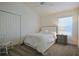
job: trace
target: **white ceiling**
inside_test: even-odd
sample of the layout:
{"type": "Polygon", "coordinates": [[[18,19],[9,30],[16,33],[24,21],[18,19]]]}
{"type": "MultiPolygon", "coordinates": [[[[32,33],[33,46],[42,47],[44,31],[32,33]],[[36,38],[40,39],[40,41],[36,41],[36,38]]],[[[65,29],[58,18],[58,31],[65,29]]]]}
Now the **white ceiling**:
{"type": "Polygon", "coordinates": [[[25,2],[26,5],[36,12],[40,15],[43,16],[41,15],[46,15],[59,12],[66,10],[75,8],[79,7],[79,2],[46,2],[42,5],[40,5],[40,2],[25,2]]]}

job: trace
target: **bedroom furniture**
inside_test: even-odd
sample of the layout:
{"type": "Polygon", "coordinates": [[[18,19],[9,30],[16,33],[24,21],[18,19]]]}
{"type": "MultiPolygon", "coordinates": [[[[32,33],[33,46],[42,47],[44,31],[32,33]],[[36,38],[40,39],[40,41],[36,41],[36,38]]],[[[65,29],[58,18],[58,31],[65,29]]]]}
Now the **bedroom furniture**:
{"type": "Polygon", "coordinates": [[[44,56],[44,53],[49,47],[55,43],[56,39],[56,27],[50,26],[51,27],[45,26],[43,27],[42,27],[40,32],[36,33],[32,33],[26,34],[24,41],[24,44],[29,46],[35,49],[39,52],[43,54],[44,56]]]}
{"type": "Polygon", "coordinates": [[[13,47],[12,42],[13,41],[9,41],[5,43],[1,43],[0,46],[0,55],[3,56],[1,55],[5,56],[8,55],[8,50],[10,46],[10,48],[13,47]]]}
{"type": "Polygon", "coordinates": [[[0,45],[0,56],[7,56],[8,54],[8,49],[7,45],[0,45]]]}
{"type": "Polygon", "coordinates": [[[45,33],[47,34],[43,33],[30,33],[32,34],[27,34],[24,41],[24,44],[30,46],[35,49],[39,52],[43,54],[50,46],[54,44],[56,39],[54,35],[53,37],[53,34],[49,34],[45,33]]]}
{"type": "Polygon", "coordinates": [[[62,44],[66,45],[67,43],[67,35],[57,35],[57,38],[56,43],[62,44]]]}
{"type": "Polygon", "coordinates": [[[49,30],[47,31],[51,32],[56,32],[57,34],[58,28],[57,30],[57,26],[43,26],[42,28],[41,26],[41,31],[49,30]]]}

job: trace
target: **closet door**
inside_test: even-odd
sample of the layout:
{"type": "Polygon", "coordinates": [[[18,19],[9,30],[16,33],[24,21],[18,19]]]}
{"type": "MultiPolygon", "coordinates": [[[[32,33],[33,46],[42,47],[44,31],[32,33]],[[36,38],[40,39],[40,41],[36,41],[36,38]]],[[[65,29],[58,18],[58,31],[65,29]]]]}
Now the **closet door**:
{"type": "Polygon", "coordinates": [[[10,13],[2,11],[0,11],[0,44],[6,43],[10,41],[12,41],[15,45],[18,41],[19,43],[20,37],[20,16],[19,16],[15,14],[10,13]]]}

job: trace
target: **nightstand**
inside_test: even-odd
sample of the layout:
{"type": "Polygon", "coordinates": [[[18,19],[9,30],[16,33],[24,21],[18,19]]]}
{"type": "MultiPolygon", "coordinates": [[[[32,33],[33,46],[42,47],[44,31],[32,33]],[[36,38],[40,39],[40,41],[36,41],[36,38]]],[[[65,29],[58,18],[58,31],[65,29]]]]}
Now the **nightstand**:
{"type": "Polygon", "coordinates": [[[67,43],[67,35],[57,35],[56,43],[62,44],[66,45],[67,43]]]}

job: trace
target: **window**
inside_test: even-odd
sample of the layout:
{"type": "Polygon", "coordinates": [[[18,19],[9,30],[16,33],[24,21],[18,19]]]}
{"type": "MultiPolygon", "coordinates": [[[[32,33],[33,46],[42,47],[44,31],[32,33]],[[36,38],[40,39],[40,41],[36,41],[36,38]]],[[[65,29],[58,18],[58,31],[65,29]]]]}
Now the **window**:
{"type": "Polygon", "coordinates": [[[72,36],[72,17],[62,17],[64,18],[59,18],[58,23],[58,34],[62,34],[70,36],[72,36]]]}

